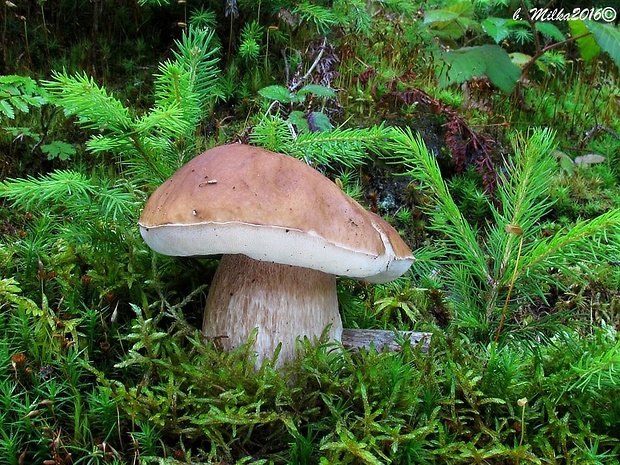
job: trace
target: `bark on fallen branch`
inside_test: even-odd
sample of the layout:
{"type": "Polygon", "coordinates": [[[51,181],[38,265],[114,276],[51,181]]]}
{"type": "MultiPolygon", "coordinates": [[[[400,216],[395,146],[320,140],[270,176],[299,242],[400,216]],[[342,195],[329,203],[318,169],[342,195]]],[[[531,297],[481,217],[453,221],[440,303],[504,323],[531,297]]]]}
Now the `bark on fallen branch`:
{"type": "Polygon", "coordinates": [[[401,347],[397,341],[402,337],[409,338],[412,346],[419,344],[422,352],[427,352],[431,337],[431,333],[422,332],[379,330],[355,329],[344,329],[342,335],[342,343],[345,348],[350,348],[357,349],[364,348],[369,349],[373,346],[376,350],[391,351],[400,351],[401,347]]]}

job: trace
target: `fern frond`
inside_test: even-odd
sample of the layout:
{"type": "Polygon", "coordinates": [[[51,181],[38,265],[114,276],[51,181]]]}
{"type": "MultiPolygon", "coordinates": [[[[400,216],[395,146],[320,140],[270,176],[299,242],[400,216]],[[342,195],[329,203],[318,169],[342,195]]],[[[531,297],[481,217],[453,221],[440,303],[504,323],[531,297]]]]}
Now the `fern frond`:
{"type": "Polygon", "coordinates": [[[0,281],[0,310],[4,310],[6,306],[10,305],[11,306],[24,308],[36,316],[40,316],[41,311],[37,305],[30,299],[21,295],[22,290],[19,286],[19,283],[13,278],[2,278],[0,281]]]}
{"type": "Polygon", "coordinates": [[[42,89],[38,87],[36,81],[29,77],[13,75],[0,76],[0,113],[10,119],[14,119],[16,110],[26,114],[30,111],[30,107],[39,108],[48,101],[42,93],[42,89]]]}

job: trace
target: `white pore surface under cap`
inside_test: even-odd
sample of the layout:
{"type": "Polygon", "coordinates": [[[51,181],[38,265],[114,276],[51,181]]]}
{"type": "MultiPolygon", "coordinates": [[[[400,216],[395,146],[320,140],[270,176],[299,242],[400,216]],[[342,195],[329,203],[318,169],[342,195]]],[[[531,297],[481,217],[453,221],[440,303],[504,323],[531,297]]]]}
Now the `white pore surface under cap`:
{"type": "Polygon", "coordinates": [[[267,226],[236,222],[219,223],[210,222],[187,225],[181,224],[170,224],[148,227],[140,225],[141,234],[147,244],[155,251],[165,255],[176,256],[205,256],[219,254],[242,254],[257,260],[313,269],[330,274],[363,279],[369,282],[378,283],[388,282],[404,274],[410,266],[413,259],[396,260],[390,242],[380,229],[376,228],[383,240],[386,250],[381,255],[371,254],[362,250],[355,250],[327,241],[312,231],[307,232],[278,226],[267,226]]]}

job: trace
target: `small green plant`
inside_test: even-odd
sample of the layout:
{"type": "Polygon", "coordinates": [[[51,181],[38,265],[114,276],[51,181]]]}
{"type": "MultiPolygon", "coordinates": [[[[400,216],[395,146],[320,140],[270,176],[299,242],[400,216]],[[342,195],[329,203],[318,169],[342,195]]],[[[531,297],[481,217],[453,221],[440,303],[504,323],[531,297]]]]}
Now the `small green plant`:
{"type": "Polygon", "coordinates": [[[370,154],[380,152],[384,143],[390,137],[391,129],[383,125],[367,128],[337,128],[317,132],[305,131],[298,132],[292,129],[288,121],[277,115],[267,115],[260,119],[254,127],[250,137],[252,143],[277,152],[286,153],[301,159],[314,166],[327,166],[333,169],[342,168],[352,168],[362,165],[368,158],[370,154]]]}
{"type": "Polygon", "coordinates": [[[245,25],[241,33],[241,43],[239,47],[239,55],[249,63],[256,63],[259,59],[261,50],[260,41],[264,32],[262,27],[255,20],[245,25]]]}
{"type": "Polygon", "coordinates": [[[58,313],[80,314],[93,306],[117,305],[122,296],[144,303],[146,294],[140,273],[150,273],[150,255],[146,250],[135,225],[149,186],[156,186],[198,151],[197,127],[217,94],[216,50],[208,47],[213,34],[206,30],[191,30],[178,41],[175,59],[162,63],[156,82],[154,109],[138,116],[91,78],[83,74],[56,73],[45,85],[47,101],[59,106],[68,114],[76,117],[79,125],[90,130],[96,130],[87,143],[88,150],[99,156],[110,156],[124,176],[117,178],[107,166],[100,165],[89,170],[67,169],[21,179],[8,179],[0,182],[0,196],[8,201],[15,211],[27,212],[23,235],[11,249],[15,261],[6,261],[5,271],[21,276],[35,276],[39,279],[29,283],[25,290],[30,297],[40,292],[58,307],[58,313]]]}
{"type": "Polygon", "coordinates": [[[413,328],[416,323],[423,320],[423,313],[427,313],[428,301],[425,293],[426,289],[414,288],[410,279],[402,278],[391,283],[375,287],[373,296],[372,309],[374,318],[380,323],[382,327],[387,329],[391,327],[404,328],[413,328]]]}
{"type": "MultiPolygon", "coordinates": [[[[507,160],[507,167],[498,184],[498,206],[488,202],[494,223],[480,231],[476,230],[458,208],[442,179],[436,160],[430,156],[421,141],[404,130],[397,138],[398,142],[392,152],[411,168],[410,174],[426,189],[433,193],[436,203],[428,210],[433,222],[432,228],[440,234],[440,238],[449,251],[444,278],[452,290],[457,317],[455,322],[474,331],[485,340],[502,331],[501,320],[512,322],[515,314],[523,309],[545,304],[548,291],[558,285],[557,276],[548,274],[548,269],[555,269],[560,275],[574,276],[573,269],[584,270],[587,265],[595,266],[602,261],[613,260],[614,248],[606,239],[620,221],[620,211],[615,209],[590,220],[579,221],[568,229],[548,236],[541,220],[550,211],[552,204],[548,197],[549,181],[555,168],[555,160],[548,156],[554,149],[553,134],[545,130],[533,131],[527,142],[521,138],[514,139],[514,157],[507,160]],[[514,235],[512,230],[524,231],[522,235],[514,235]],[[483,233],[487,239],[481,242],[478,236],[483,233]]],[[[538,337],[535,328],[547,318],[528,319],[511,325],[507,332],[524,337],[538,337]]]]}
{"type": "Polygon", "coordinates": [[[80,127],[101,132],[92,136],[87,143],[88,150],[95,154],[114,154],[119,165],[130,171],[136,181],[146,182],[150,185],[157,185],[168,177],[190,157],[195,155],[196,128],[212,104],[220,95],[217,84],[219,71],[216,67],[218,50],[210,45],[213,38],[213,31],[190,28],[176,44],[175,59],[161,63],[155,84],[155,103],[148,113],[138,116],[132,115],[130,109],[85,74],[69,75],[63,72],[55,72],[52,80],[44,83],[51,102],[63,108],[66,114],[77,116],[80,127]]]}
{"type": "Polygon", "coordinates": [[[7,463],[93,464],[182,463],[326,464],[335,463],[449,463],[617,463],[620,452],[619,359],[618,183],[617,90],[607,63],[593,59],[605,52],[617,61],[617,30],[604,24],[570,23],[570,35],[537,18],[509,19],[502,0],[419,5],[411,1],[217,2],[188,16],[185,2],[142,0],[142,7],[120,2],[109,22],[101,23],[101,3],[6,3],[2,54],[6,65],[39,76],[50,76],[45,67],[60,69],[40,85],[29,78],[11,75],[0,81],[0,134],[7,163],[0,165],[0,396],[0,456],[7,463]],[[294,155],[330,175],[348,193],[364,202],[368,175],[389,160],[408,178],[411,202],[395,207],[392,219],[419,248],[411,275],[387,286],[340,280],[339,299],[346,327],[431,330],[432,338],[426,354],[403,337],[396,352],[345,349],[338,344],[300,339],[298,359],[280,372],[273,369],[275,358],[256,370],[247,346],[226,354],[213,342],[205,343],[197,329],[207,283],[194,281],[212,273],[212,260],[166,258],[147,251],[136,230],[137,215],[150,189],[203,148],[235,138],[294,155]],[[474,74],[475,63],[508,91],[517,73],[492,70],[485,59],[509,60],[538,85],[521,87],[523,100],[500,96],[486,112],[469,106],[466,117],[457,108],[469,102],[456,87],[437,87],[436,37],[452,46],[450,83],[474,74]],[[409,130],[389,128],[390,123],[445,140],[462,168],[497,163],[491,184],[473,171],[440,173],[437,161],[446,147],[440,143],[427,150],[409,130]],[[172,37],[182,37],[158,69],[147,62],[148,55],[168,49],[172,37]],[[585,166],[575,157],[599,153],[605,161],[585,166]],[[523,129],[508,148],[502,132],[508,127],[523,129]],[[588,63],[563,58],[571,42],[588,63]],[[221,70],[217,61],[221,42],[231,50],[221,70]],[[166,26],[151,27],[165,6],[166,26]],[[532,125],[557,128],[555,141],[551,131],[529,130],[532,125]],[[113,38],[120,29],[128,39],[119,44],[113,38]],[[566,154],[558,168],[556,145],[566,154]],[[232,27],[217,27],[225,16],[232,27]],[[426,114],[437,124],[425,126],[426,114]]]}
{"type": "Polygon", "coordinates": [[[39,108],[47,102],[42,91],[35,81],[29,77],[10,75],[8,76],[0,76],[0,112],[8,119],[15,119],[16,112],[28,113],[31,108],[39,108]]]}
{"type": "Polygon", "coordinates": [[[36,126],[32,124],[27,127],[21,126],[3,125],[0,131],[5,131],[13,137],[13,141],[29,142],[29,151],[37,154],[39,150],[50,160],[58,159],[65,162],[77,153],[73,144],[58,140],[49,141],[49,126],[53,115],[47,116],[42,110],[48,102],[47,93],[34,80],[28,77],[13,75],[0,76],[0,116],[13,122],[23,120],[25,116],[29,116],[29,122],[33,123],[39,118],[41,127],[39,132],[34,130],[36,126]]]}
{"type": "Polygon", "coordinates": [[[259,94],[273,102],[266,113],[270,113],[275,104],[278,103],[289,106],[288,111],[284,110],[288,115],[287,122],[295,127],[297,131],[304,132],[328,131],[333,127],[328,117],[323,111],[312,111],[309,109],[305,111],[299,110],[294,107],[306,103],[308,96],[316,96],[325,100],[329,98],[336,98],[336,93],[331,89],[322,85],[312,84],[306,84],[297,91],[290,90],[283,86],[277,85],[268,86],[259,90],[259,94]]]}
{"type": "MultiPolygon", "coordinates": [[[[9,463],[34,463],[52,460],[59,462],[71,460],[71,457],[87,456],[101,445],[109,444],[108,451],[120,446],[118,410],[113,405],[109,392],[97,389],[87,394],[95,378],[84,369],[85,361],[92,353],[85,353],[85,321],[80,318],[71,318],[50,308],[44,294],[40,305],[23,295],[16,281],[9,279],[0,279],[0,311],[4,323],[0,328],[0,360],[7,369],[0,376],[0,402],[3,406],[0,434],[0,448],[6,459],[15,460],[9,463]]],[[[97,334],[89,334],[97,339],[97,334]]]]}
{"type": "MultiPolygon", "coordinates": [[[[507,93],[512,92],[520,81],[527,76],[531,67],[536,64],[539,70],[548,75],[554,69],[563,67],[565,63],[562,56],[554,53],[555,50],[576,41],[582,58],[587,62],[602,52],[607,53],[620,68],[620,33],[611,25],[588,20],[576,19],[569,21],[572,36],[568,37],[552,23],[541,18],[548,8],[531,8],[530,2],[524,2],[511,14],[512,18],[483,14],[484,19],[479,22],[476,17],[474,4],[467,2],[458,2],[441,8],[426,10],[424,22],[435,36],[452,44],[459,40],[468,39],[467,34],[481,28],[496,44],[469,45],[468,41],[464,47],[439,52],[438,57],[444,64],[437,69],[440,83],[445,86],[451,84],[460,84],[473,78],[485,76],[497,87],[507,93]],[[534,44],[534,51],[532,55],[517,51],[510,54],[500,45],[508,42],[519,45],[534,44]],[[553,41],[545,45],[543,39],[553,41]]],[[[602,15],[603,10],[599,9],[597,14],[602,15]]],[[[494,7],[505,6],[498,3],[494,7]]],[[[597,19],[607,20],[603,16],[597,19]]]]}

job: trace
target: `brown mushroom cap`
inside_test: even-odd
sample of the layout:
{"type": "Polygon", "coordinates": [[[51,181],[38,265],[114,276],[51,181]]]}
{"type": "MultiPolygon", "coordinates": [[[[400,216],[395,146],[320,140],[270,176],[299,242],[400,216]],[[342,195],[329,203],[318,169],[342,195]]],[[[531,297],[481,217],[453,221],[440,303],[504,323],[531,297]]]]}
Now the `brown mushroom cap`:
{"type": "Polygon", "coordinates": [[[405,273],[414,260],[411,251],[398,234],[385,220],[361,207],[336,185],[317,171],[295,158],[247,145],[233,144],[214,148],[192,159],[154,192],[147,202],[139,222],[142,236],[152,249],[165,255],[182,256],[204,256],[218,254],[242,254],[258,260],[309,268],[331,274],[365,279],[370,282],[387,282],[405,273]]]}

